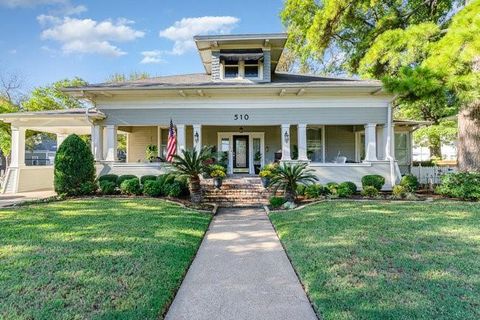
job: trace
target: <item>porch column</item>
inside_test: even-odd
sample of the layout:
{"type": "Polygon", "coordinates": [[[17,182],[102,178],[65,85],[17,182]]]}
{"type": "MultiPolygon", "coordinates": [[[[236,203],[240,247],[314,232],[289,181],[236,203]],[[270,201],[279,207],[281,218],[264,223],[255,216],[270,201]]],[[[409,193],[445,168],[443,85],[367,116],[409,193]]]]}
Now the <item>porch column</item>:
{"type": "Polygon", "coordinates": [[[376,146],[376,124],[372,123],[370,123],[365,125],[365,151],[366,153],[365,157],[365,161],[375,161],[377,160],[376,153],[377,155],[376,146]]]}
{"type": "Polygon", "coordinates": [[[117,127],[114,125],[107,125],[106,128],[106,155],[105,160],[111,162],[113,162],[117,160],[117,127]]]}
{"type": "Polygon", "coordinates": [[[68,134],[64,133],[58,133],[56,134],[57,146],[57,151],[58,149],[63,142],[68,136],[68,134]]]}
{"type": "Polygon", "coordinates": [[[297,134],[298,142],[298,160],[302,161],[306,161],[308,160],[307,155],[307,130],[306,132],[307,125],[305,124],[298,124],[297,134]]]}
{"type": "Polygon", "coordinates": [[[282,156],[281,160],[284,161],[289,161],[291,160],[290,149],[290,124],[282,124],[281,127],[281,131],[282,151],[282,156]]]}
{"type": "Polygon", "coordinates": [[[11,130],[11,158],[10,167],[18,168],[25,165],[25,138],[26,128],[22,127],[17,127],[12,125],[11,130]]]}
{"type": "Polygon", "coordinates": [[[194,124],[193,127],[193,139],[194,149],[199,153],[202,147],[202,134],[201,125],[199,124],[194,124]]]}
{"type": "Polygon", "coordinates": [[[94,156],[94,161],[99,161],[103,160],[103,136],[104,138],[103,130],[103,126],[97,125],[93,125],[92,128],[91,141],[92,139],[92,152],[94,156]]]}
{"type": "Polygon", "coordinates": [[[180,155],[182,154],[182,150],[185,150],[186,148],[186,129],[184,124],[178,124],[176,125],[177,133],[177,154],[180,155]]]}

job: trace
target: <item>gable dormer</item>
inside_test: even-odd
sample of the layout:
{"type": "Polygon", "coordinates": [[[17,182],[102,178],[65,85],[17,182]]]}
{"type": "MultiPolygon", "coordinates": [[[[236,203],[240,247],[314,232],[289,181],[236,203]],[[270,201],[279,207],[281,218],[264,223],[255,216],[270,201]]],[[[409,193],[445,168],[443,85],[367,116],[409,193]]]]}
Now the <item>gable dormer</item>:
{"type": "Polygon", "coordinates": [[[210,74],[212,81],[241,81],[264,82],[271,82],[271,76],[275,69],[279,59],[283,51],[287,38],[287,34],[262,34],[260,35],[231,35],[209,36],[197,36],[194,38],[207,74],[210,74]]]}

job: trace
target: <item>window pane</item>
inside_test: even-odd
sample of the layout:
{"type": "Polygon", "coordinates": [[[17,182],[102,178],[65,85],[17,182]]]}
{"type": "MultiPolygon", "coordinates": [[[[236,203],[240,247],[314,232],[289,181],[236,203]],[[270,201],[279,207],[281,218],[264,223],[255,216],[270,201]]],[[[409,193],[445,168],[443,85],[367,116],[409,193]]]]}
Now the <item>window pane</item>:
{"type": "Polygon", "coordinates": [[[307,128],[307,157],[313,162],[323,162],[323,155],[322,136],[322,132],[321,128],[307,128]]]}
{"type": "Polygon", "coordinates": [[[245,60],[245,65],[258,65],[259,62],[256,60],[245,60]]]}
{"type": "Polygon", "coordinates": [[[221,151],[224,152],[228,152],[230,149],[230,142],[229,138],[222,138],[221,143],[221,151]]]}
{"type": "Polygon", "coordinates": [[[238,76],[238,66],[225,66],[224,70],[224,77],[227,78],[237,78],[238,76]]]}
{"type": "Polygon", "coordinates": [[[406,149],[407,147],[407,134],[405,133],[395,133],[395,148],[402,149],[406,149]]]}
{"type": "Polygon", "coordinates": [[[260,139],[258,138],[254,138],[253,141],[253,153],[254,161],[256,164],[260,162],[261,160],[261,150],[260,139]]]}
{"type": "Polygon", "coordinates": [[[244,67],[245,73],[245,77],[248,78],[257,78],[258,76],[258,66],[246,66],[244,67]]]}

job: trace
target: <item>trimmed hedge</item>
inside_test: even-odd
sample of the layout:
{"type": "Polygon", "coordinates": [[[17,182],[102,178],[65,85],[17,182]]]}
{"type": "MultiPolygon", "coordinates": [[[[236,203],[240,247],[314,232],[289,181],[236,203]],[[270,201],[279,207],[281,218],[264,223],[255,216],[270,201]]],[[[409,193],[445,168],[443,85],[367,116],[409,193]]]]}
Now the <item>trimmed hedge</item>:
{"type": "Polygon", "coordinates": [[[109,181],[117,185],[118,175],[114,174],[105,174],[107,175],[100,176],[98,179],[99,184],[103,181],[109,181]]]}
{"type": "Polygon", "coordinates": [[[361,180],[363,189],[364,189],[369,186],[371,186],[380,191],[385,183],[385,179],[383,176],[377,175],[364,175],[361,180]]]}
{"type": "Polygon", "coordinates": [[[139,179],[135,177],[135,178],[128,179],[123,181],[120,186],[120,191],[121,189],[122,194],[131,195],[140,195],[142,192],[142,190],[139,179]]]}
{"type": "Polygon", "coordinates": [[[72,134],[65,139],[58,149],[55,157],[54,168],[54,188],[57,193],[61,195],[74,196],[91,194],[96,191],[94,159],[90,148],[79,136],[72,134]]]}
{"type": "Polygon", "coordinates": [[[350,181],[346,181],[339,184],[339,188],[345,189],[349,189],[351,193],[351,195],[355,194],[357,191],[357,185],[354,183],[350,181]]]}
{"type": "Polygon", "coordinates": [[[328,190],[328,193],[334,195],[338,194],[337,193],[337,190],[339,186],[339,184],[334,182],[330,182],[326,184],[326,190],[328,190]]]}
{"type": "Polygon", "coordinates": [[[100,190],[102,194],[107,195],[112,195],[116,193],[116,182],[114,182],[107,180],[101,180],[103,181],[99,181],[100,190]]]}
{"type": "Polygon", "coordinates": [[[157,180],[157,176],[153,175],[145,175],[140,178],[140,182],[143,186],[144,185],[146,181],[153,180],[157,180]]]}
{"type": "Polygon", "coordinates": [[[116,184],[117,182],[117,186],[121,187],[121,184],[125,181],[131,179],[138,179],[138,177],[134,175],[120,175],[117,179],[116,184]]]}
{"type": "Polygon", "coordinates": [[[154,197],[158,197],[162,195],[163,194],[161,182],[157,180],[146,180],[143,186],[143,194],[147,196],[154,197]]]}
{"type": "Polygon", "coordinates": [[[286,201],[286,199],[282,197],[280,197],[272,196],[269,200],[270,206],[273,208],[278,208],[282,206],[286,201]]]}
{"type": "Polygon", "coordinates": [[[376,187],[372,186],[365,186],[361,192],[362,196],[370,198],[373,198],[379,195],[379,191],[376,187]]]}
{"type": "Polygon", "coordinates": [[[320,184],[310,184],[312,185],[308,185],[305,189],[305,194],[306,198],[314,199],[319,197],[325,193],[325,191],[324,187],[320,184]]]}

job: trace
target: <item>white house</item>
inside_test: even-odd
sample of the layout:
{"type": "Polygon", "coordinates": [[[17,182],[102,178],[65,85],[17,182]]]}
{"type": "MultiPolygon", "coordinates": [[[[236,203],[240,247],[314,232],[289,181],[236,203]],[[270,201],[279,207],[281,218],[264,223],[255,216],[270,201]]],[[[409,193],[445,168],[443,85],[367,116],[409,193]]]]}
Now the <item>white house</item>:
{"type": "Polygon", "coordinates": [[[254,174],[256,165],[262,165],[274,161],[305,161],[318,175],[321,182],[338,181],[352,181],[360,185],[361,177],[367,174],[380,174],[386,178],[386,189],[391,188],[400,177],[400,167],[409,165],[411,161],[411,145],[410,132],[414,126],[409,122],[393,122],[391,101],[393,97],[383,89],[379,81],[362,80],[281,73],[275,71],[287,38],[287,34],[196,36],[195,40],[205,72],[200,74],[166,76],[128,82],[94,84],[83,87],[64,89],[69,95],[90,100],[95,107],[90,109],[2,114],[0,119],[12,124],[12,149],[11,162],[3,192],[16,192],[52,188],[53,170],[52,166],[34,167],[26,166],[24,152],[25,130],[30,129],[58,134],[58,143],[70,133],[91,134],[93,151],[99,174],[111,173],[158,174],[169,168],[164,162],[151,163],[146,160],[145,152],[147,145],[154,144],[158,146],[160,157],[164,154],[170,120],[175,124],[177,131],[178,149],[199,148],[203,145],[212,145],[228,154],[229,174],[254,174]],[[117,137],[119,133],[127,135],[126,163],[117,161],[117,137]],[[394,159],[396,151],[400,155],[401,164],[394,159]],[[400,142],[395,144],[395,135],[400,142]]]}

